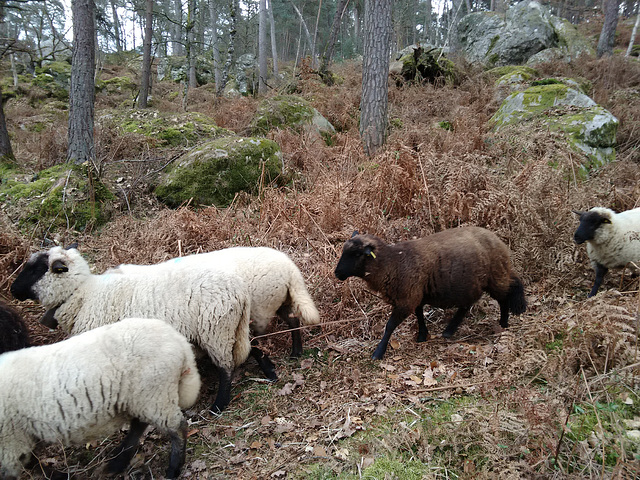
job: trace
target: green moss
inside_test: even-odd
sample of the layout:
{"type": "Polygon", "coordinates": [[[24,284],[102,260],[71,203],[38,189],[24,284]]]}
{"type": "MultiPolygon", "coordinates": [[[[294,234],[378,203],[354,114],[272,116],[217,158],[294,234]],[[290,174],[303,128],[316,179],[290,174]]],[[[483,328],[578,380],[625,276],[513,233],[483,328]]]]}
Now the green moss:
{"type": "Polygon", "coordinates": [[[281,95],[263,100],[258,107],[258,111],[251,124],[251,129],[254,135],[264,135],[273,128],[291,128],[298,130],[305,125],[312,121],[314,114],[314,109],[307,101],[300,97],[292,95],[281,95]]]}
{"type": "Polygon", "coordinates": [[[116,197],[99,181],[90,177],[86,166],[65,164],[55,166],[40,172],[27,181],[9,177],[0,187],[0,199],[5,205],[6,210],[16,217],[18,225],[26,232],[32,233],[34,229],[43,231],[53,231],[70,228],[82,230],[89,225],[101,225],[109,218],[105,205],[116,197]]]}
{"type": "Polygon", "coordinates": [[[19,173],[19,167],[12,161],[5,158],[0,158],[0,183],[5,184],[8,177],[14,174],[19,173]]]}
{"type": "Polygon", "coordinates": [[[489,47],[487,51],[487,54],[489,54],[493,49],[497,43],[499,41],[500,37],[499,35],[495,35],[491,40],[489,47]]]}
{"type": "Polygon", "coordinates": [[[155,191],[159,199],[169,206],[176,207],[192,199],[194,205],[215,205],[221,207],[229,206],[238,192],[244,191],[253,194],[258,193],[260,186],[266,186],[276,181],[282,181],[282,163],[280,149],[276,142],[262,138],[227,137],[206,143],[186,154],[179,163],[174,166],[155,191]]]}
{"type": "Polygon", "coordinates": [[[547,78],[543,79],[537,80],[531,82],[531,86],[551,85],[554,84],[562,84],[564,83],[560,80],[551,78],[547,78]]]}
{"type": "Polygon", "coordinates": [[[217,126],[213,119],[198,113],[171,114],[158,112],[153,110],[128,110],[123,113],[115,111],[110,114],[112,123],[125,132],[140,134],[155,139],[159,139],[164,146],[190,146],[200,142],[234,134],[230,131],[217,126]]]}
{"type": "Polygon", "coordinates": [[[447,121],[440,121],[439,123],[438,121],[438,126],[443,129],[449,131],[453,131],[453,126],[451,122],[447,121]]]}
{"type": "Polygon", "coordinates": [[[364,470],[362,478],[371,480],[376,479],[395,478],[405,480],[422,480],[429,472],[429,468],[421,462],[413,460],[398,459],[398,460],[386,457],[376,459],[374,463],[364,470]]]}
{"type": "Polygon", "coordinates": [[[137,93],[139,87],[137,83],[133,81],[130,77],[124,76],[120,77],[114,77],[109,79],[96,82],[96,91],[103,91],[109,94],[128,92],[132,94],[137,93]]]}

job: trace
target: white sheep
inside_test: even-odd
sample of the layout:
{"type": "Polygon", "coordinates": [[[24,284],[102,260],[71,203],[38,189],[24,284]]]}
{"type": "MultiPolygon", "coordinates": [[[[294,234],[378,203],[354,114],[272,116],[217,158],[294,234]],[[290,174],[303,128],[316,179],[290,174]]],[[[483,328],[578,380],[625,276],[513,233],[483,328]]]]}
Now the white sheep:
{"type": "Polygon", "coordinates": [[[167,478],[176,478],[184,462],[186,442],[186,421],[181,411],[194,405],[200,391],[200,379],[191,345],[174,329],[161,320],[130,318],[86,332],[57,343],[0,354],[0,478],[17,478],[22,468],[21,460],[27,458],[37,442],[75,444],[102,438],[116,431],[125,423],[131,421],[130,431],[107,466],[110,473],[120,473],[127,467],[148,424],[168,433],[171,440],[171,450],[167,478]]]}
{"type": "Polygon", "coordinates": [[[1,302],[0,303],[0,354],[10,351],[27,347],[30,345],[29,341],[28,330],[24,322],[18,313],[13,309],[1,302]]]}
{"type": "Polygon", "coordinates": [[[42,322],[53,329],[58,323],[67,333],[76,334],[129,317],[159,318],[172,325],[190,341],[205,350],[218,369],[219,379],[218,393],[212,407],[214,411],[224,409],[230,401],[231,377],[234,368],[246,360],[251,350],[249,324],[250,298],[244,281],[233,273],[200,268],[174,270],[162,268],[149,275],[104,274],[100,275],[91,274],[89,265],[75,248],[54,247],[46,251],[33,254],[12,285],[11,292],[19,300],[33,299],[38,301],[49,310],[42,322]]]}
{"type": "Polygon", "coordinates": [[[239,275],[246,283],[251,296],[251,328],[254,335],[262,335],[276,314],[291,327],[292,343],[291,357],[302,355],[302,342],[299,325],[317,325],[320,320],[319,313],[305,285],[304,278],[295,263],[283,252],[267,247],[234,247],[212,252],[175,258],[156,265],[143,265],[123,264],[107,272],[137,273],[144,274],[149,272],[149,268],[163,266],[172,269],[177,267],[208,266],[215,268],[229,269],[239,275]]]}
{"type": "Polygon", "coordinates": [[[605,275],[610,268],[623,267],[630,263],[635,265],[637,269],[640,265],[640,207],[618,213],[603,207],[595,207],[587,211],[574,211],[579,217],[580,223],[574,235],[574,240],[578,245],[586,242],[588,255],[596,274],[594,284],[587,297],[591,297],[595,295],[601,285],[605,275]]]}

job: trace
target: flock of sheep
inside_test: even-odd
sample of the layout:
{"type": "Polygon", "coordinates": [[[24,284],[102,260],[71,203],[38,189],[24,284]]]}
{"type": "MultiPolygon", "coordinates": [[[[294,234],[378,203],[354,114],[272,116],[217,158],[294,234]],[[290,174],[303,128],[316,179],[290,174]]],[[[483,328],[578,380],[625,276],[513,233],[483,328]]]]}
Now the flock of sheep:
{"type": "MultiPolygon", "coordinates": [[[[252,336],[261,335],[276,314],[292,328],[292,357],[303,353],[299,326],[320,324],[320,317],[298,268],[286,254],[266,247],[239,247],[178,258],[154,265],[121,265],[100,275],[92,274],[86,261],[74,246],[64,249],[58,246],[32,255],[10,288],[17,300],[36,300],[47,309],[41,322],[52,328],[59,326],[72,337],[50,346],[29,347],[27,330],[16,311],[0,305],[0,480],[17,478],[37,442],[77,443],[112,433],[129,421],[129,432],[106,466],[109,473],[122,472],[128,465],[148,423],[167,433],[172,443],[166,478],[176,478],[185,460],[186,422],[181,410],[194,406],[200,392],[200,379],[190,342],[206,352],[219,372],[218,391],[210,409],[221,412],[230,402],[232,371],[252,355],[268,379],[277,379],[274,364],[259,348],[252,336]]],[[[500,326],[508,327],[509,314],[520,314],[527,310],[523,284],[511,265],[508,247],[494,234],[480,227],[464,227],[446,230],[421,239],[389,245],[373,235],[354,234],[345,244],[334,274],[342,281],[352,276],[361,277],[370,288],[382,294],[393,309],[382,338],[372,355],[374,359],[382,359],[394,329],[413,312],[418,320],[418,342],[428,340],[423,310],[424,305],[457,309],[442,335],[451,338],[471,306],[486,292],[500,304],[500,326]]],[[[584,242],[597,277],[589,296],[596,294],[608,269],[640,262],[640,208],[616,214],[609,209],[597,207],[587,212],[575,212],[581,220],[573,238],[579,244],[584,242]]]]}

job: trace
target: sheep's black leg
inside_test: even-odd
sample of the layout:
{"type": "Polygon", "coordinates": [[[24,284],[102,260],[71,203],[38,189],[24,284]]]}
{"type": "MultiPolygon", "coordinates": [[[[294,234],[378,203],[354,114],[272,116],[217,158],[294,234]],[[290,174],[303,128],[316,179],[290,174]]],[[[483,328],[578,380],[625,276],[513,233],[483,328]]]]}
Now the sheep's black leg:
{"type": "Polygon", "coordinates": [[[603,281],[604,277],[608,271],[608,268],[596,262],[595,269],[595,275],[596,273],[594,284],[591,291],[588,295],[588,298],[595,296],[603,281]]]}
{"type": "Polygon", "coordinates": [[[135,453],[139,444],[140,438],[144,432],[148,424],[135,418],[132,419],[129,431],[124,440],[114,452],[114,457],[109,461],[107,469],[109,473],[122,473],[129,464],[135,453]]]}
{"type": "Polygon", "coordinates": [[[500,302],[499,301],[500,309],[500,326],[503,328],[508,328],[509,324],[508,325],[509,313],[509,299],[507,298],[500,302]]]}
{"type": "Polygon", "coordinates": [[[216,413],[221,412],[227,407],[230,401],[231,389],[231,372],[227,372],[225,369],[218,367],[219,381],[218,390],[216,398],[212,405],[211,410],[216,413]]]}
{"type": "Polygon", "coordinates": [[[399,324],[405,319],[408,314],[405,309],[394,308],[391,315],[386,325],[383,337],[376,348],[372,356],[373,359],[377,360],[382,359],[386,351],[390,337],[399,324]]]}
{"type": "Polygon", "coordinates": [[[277,375],[275,371],[275,366],[268,356],[261,351],[256,345],[255,340],[252,340],[251,354],[256,361],[261,369],[265,375],[269,380],[274,381],[278,379],[277,375]]]}
{"type": "Polygon", "coordinates": [[[471,307],[465,307],[463,308],[459,308],[452,318],[449,322],[448,325],[442,334],[444,338],[449,338],[453,336],[462,321],[464,317],[469,311],[471,307]]]}
{"type": "Polygon", "coordinates": [[[166,472],[166,476],[169,480],[178,477],[181,469],[185,461],[186,441],[186,425],[183,421],[179,431],[173,431],[169,432],[171,443],[171,450],[168,468],[166,472]]]}
{"type": "Polygon", "coordinates": [[[292,343],[291,357],[297,357],[301,356],[303,351],[301,335],[299,328],[300,322],[298,318],[291,315],[292,311],[290,305],[282,305],[277,312],[278,316],[293,330],[291,331],[292,343]]]}
{"type": "Polygon", "coordinates": [[[427,340],[428,336],[428,330],[426,326],[423,310],[424,304],[421,304],[416,308],[415,313],[418,323],[418,329],[417,342],[423,342],[427,340]]]}

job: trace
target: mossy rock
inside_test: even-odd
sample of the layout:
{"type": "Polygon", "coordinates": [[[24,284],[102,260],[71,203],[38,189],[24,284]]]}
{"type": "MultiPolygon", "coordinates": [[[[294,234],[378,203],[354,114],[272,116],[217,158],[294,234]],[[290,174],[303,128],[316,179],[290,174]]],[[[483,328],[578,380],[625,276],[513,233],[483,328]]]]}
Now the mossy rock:
{"type": "Polygon", "coordinates": [[[509,83],[520,83],[525,82],[537,77],[539,75],[536,69],[524,66],[505,66],[501,67],[497,67],[487,70],[486,73],[494,77],[499,77],[496,81],[496,85],[501,85],[509,83]]]}
{"type": "Polygon", "coordinates": [[[115,197],[101,182],[94,178],[89,178],[88,168],[82,165],[62,164],[44,170],[34,175],[21,174],[19,169],[11,167],[5,171],[6,166],[0,165],[2,180],[0,187],[0,201],[4,206],[4,210],[13,221],[25,234],[53,232],[66,229],[83,230],[90,226],[98,226],[104,224],[110,217],[110,206],[115,197]]]}
{"type": "Polygon", "coordinates": [[[177,207],[186,202],[191,201],[193,205],[215,205],[219,207],[226,207],[232,202],[238,192],[258,193],[260,186],[266,186],[275,183],[279,184],[284,183],[282,155],[278,144],[268,139],[257,137],[225,137],[208,142],[195,148],[180,158],[155,189],[156,196],[164,203],[172,207],[177,207]]]}
{"type": "Polygon", "coordinates": [[[132,95],[138,91],[139,85],[128,76],[122,76],[118,77],[114,77],[96,82],[96,91],[103,92],[107,94],[127,93],[131,93],[132,95]]]}
{"type": "Polygon", "coordinates": [[[505,99],[500,108],[490,120],[496,131],[511,125],[527,122],[543,123],[548,130],[561,133],[573,149],[585,155],[587,159],[580,168],[579,176],[586,176],[591,169],[601,166],[615,159],[616,134],[619,122],[610,112],[599,106],[589,97],[563,83],[552,82],[547,84],[530,87],[524,91],[511,94],[505,99]]]}
{"type": "Polygon", "coordinates": [[[164,113],[154,110],[147,109],[143,110],[113,110],[100,117],[99,121],[106,124],[111,123],[124,132],[140,134],[160,141],[160,146],[192,146],[202,142],[217,138],[233,135],[231,131],[217,126],[213,119],[199,113],[188,112],[184,113],[164,113]]]}
{"type": "Polygon", "coordinates": [[[324,132],[335,133],[335,129],[311,104],[301,97],[293,95],[279,95],[264,100],[259,104],[257,113],[251,123],[251,130],[254,135],[264,135],[269,131],[276,128],[289,128],[299,131],[305,130],[311,126],[315,126],[320,133],[324,132]]]}
{"type": "Polygon", "coordinates": [[[408,52],[390,65],[390,74],[395,76],[397,82],[412,83],[428,82],[433,83],[443,80],[448,83],[456,83],[459,77],[459,73],[455,64],[445,57],[441,55],[442,50],[434,47],[430,48],[426,48],[417,45],[402,51],[408,50],[408,52]]]}

